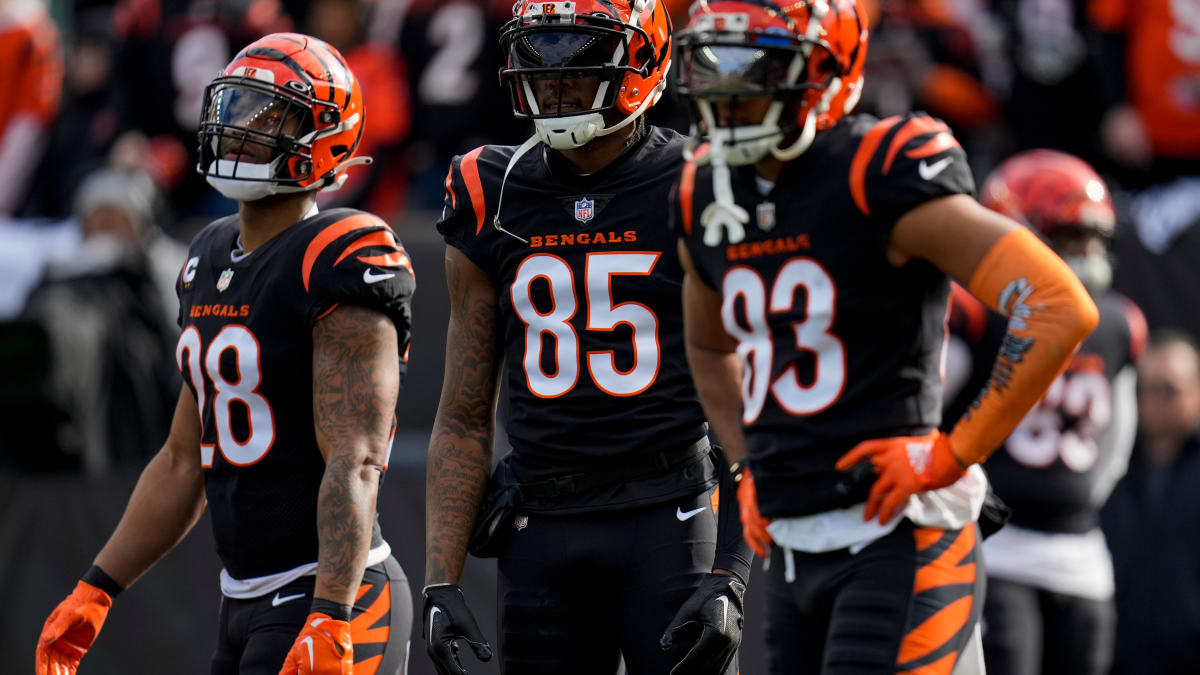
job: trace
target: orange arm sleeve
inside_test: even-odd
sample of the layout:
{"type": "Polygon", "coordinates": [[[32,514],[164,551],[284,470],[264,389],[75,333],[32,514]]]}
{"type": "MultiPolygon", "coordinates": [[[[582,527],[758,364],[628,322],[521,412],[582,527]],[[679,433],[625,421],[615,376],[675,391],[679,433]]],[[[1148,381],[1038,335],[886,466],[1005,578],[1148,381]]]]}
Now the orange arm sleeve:
{"type": "Polygon", "coordinates": [[[1081,284],[1063,261],[1023,226],[1001,237],[985,255],[972,275],[968,290],[994,310],[1009,318],[1008,329],[986,386],[950,433],[950,446],[963,466],[982,461],[1003,442],[1029,410],[1039,401],[1053,381],[1065,368],[1079,345],[1094,329],[1099,319],[1097,308],[1081,284]]]}

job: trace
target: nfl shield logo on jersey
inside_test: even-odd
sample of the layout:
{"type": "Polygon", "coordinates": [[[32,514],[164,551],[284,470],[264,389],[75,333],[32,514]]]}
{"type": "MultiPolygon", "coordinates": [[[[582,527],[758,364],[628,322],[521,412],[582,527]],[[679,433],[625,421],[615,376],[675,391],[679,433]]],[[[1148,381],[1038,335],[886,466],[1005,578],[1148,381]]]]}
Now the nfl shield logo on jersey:
{"type": "Polygon", "coordinates": [[[757,206],[756,210],[757,222],[759,228],[764,231],[770,231],[776,225],[776,210],[774,202],[760,202],[757,206]]]}
{"type": "Polygon", "coordinates": [[[584,198],[575,202],[575,218],[581,223],[588,223],[594,216],[594,209],[595,201],[584,198]]]}
{"type": "Polygon", "coordinates": [[[514,527],[519,531],[523,530],[528,524],[528,516],[524,515],[518,515],[514,521],[514,527]]]}
{"type": "Polygon", "coordinates": [[[226,269],[221,274],[216,283],[216,287],[219,292],[225,291],[230,285],[234,272],[232,269],[226,269]]]}

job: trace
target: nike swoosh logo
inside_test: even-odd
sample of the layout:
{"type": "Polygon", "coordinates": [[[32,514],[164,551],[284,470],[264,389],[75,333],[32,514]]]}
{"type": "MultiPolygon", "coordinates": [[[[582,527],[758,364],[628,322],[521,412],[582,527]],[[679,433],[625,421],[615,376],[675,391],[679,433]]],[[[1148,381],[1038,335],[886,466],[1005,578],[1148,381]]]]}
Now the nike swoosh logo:
{"type": "Polygon", "coordinates": [[[390,273],[374,274],[372,269],[369,268],[364,270],[363,277],[364,282],[368,284],[372,284],[394,277],[395,273],[390,273]]]}
{"type": "Polygon", "coordinates": [[[303,593],[299,594],[284,596],[281,597],[277,592],[272,599],[272,606],[277,607],[285,603],[306,596],[303,593]]]}
{"type": "Polygon", "coordinates": [[[928,181],[933,179],[952,163],[954,157],[946,157],[931,165],[927,164],[926,160],[921,160],[918,166],[918,171],[922,179],[928,181]]]}
{"type": "Polygon", "coordinates": [[[717,599],[722,603],[722,620],[721,631],[724,632],[727,620],[728,606],[728,598],[722,596],[717,599]]]}
{"type": "Polygon", "coordinates": [[[303,645],[304,643],[307,648],[310,662],[310,669],[315,669],[315,661],[313,645],[313,641],[312,637],[307,637],[302,640],[303,645]]]}
{"type": "Polygon", "coordinates": [[[677,507],[677,511],[676,516],[679,521],[683,522],[691,518],[701,512],[707,509],[703,506],[687,512],[682,511],[681,507],[677,507]]]}
{"type": "Polygon", "coordinates": [[[433,641],[434,621],[437,614],[441,613],[440,607],[436,606],[433,606],[430,611],[429,624],[429,634],[427,642],[432,643],[433,641]]]}

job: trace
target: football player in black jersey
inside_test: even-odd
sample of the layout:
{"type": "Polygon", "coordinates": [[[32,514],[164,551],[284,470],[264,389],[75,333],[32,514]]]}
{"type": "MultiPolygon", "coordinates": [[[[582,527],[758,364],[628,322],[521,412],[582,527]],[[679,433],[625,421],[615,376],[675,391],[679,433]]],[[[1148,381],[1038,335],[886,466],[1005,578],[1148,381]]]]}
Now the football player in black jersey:
{"type": "Polygon", "coordinates": [[[682,349],[681,267],[666,222],[670,184],[682,165],[683,136],[646,125],[642,116],[660,97],[670,63],[670,23],[661,1],[581,0],[574,2],[518,2],[500,40],[509,61],[501,76],[511,86],[517,117],[532,119],[536,133],[520,147],[483,146],[453,160],[447,179],[444,213],[437,227],[446,239],[446,275],[452,303],[443,389],[428,456],[426,582],[423,621],[427,652],[440,673],[462,673],[458,641],[465,641],[484,661],[492,655],[458,584],[468,551],[499,557],[499,653],[503,673],[614,673],[622,656],[630,673],[720,673],[731,671],[741,629],[741,599],[751,556],[741,540],[736,508],[716,508],[710,495],[725,462],[713,453],[682,349]],[[502,359],[506,364],[500,417],[512,449],[492,473],[492,418],[502,359]]]}
{"type": "MultiPolygon", "coordinates": [[[[1134,364],[1146,342],[1145,322],[1135,304],[1108,288],[1112,276],[1106,244],[1114,229],[1115,215],[1104,181],[1083,160],[1052,150],[1035,150],[1012,157],[997,168],[981,189],[981,203],[1026,225],[1045,239],[1087,287],[1099,310],[1099,324],[1039,404],[1025,417],[988,463],[988,476],[998,494],[1013,510],[1009,524],[983,545],[989,578],[983,638],[985,656],[991,675],[1037,675],[1041,673],[1103,674],[1111,666],[1115,624],[1113,564],[1099,524],[1099,510],[1126,468],[1136,432],[1136,378],[1134,364]]],[[[950,317],[951,341],[961,340],[963,359],[947,359],[947,378],[966,382],[946,418],[969,405],[972,394],[986,381],[1004,333],[1005,320],[956,287],[950,317]]]]}
{"type": "Polygon", "coordinates": [[[770,562],[766,580],[768,665],[771,673],[873,674],[970,672],[983,667],[980,658],[959,658],[975,638],[983,585],[976,524],[987,486],[978,464],[998,445],[1047,388],[1097,321],[1095,306],[1067,266],[1027,230],[976,203],[965,155],[945,125],[921,113],[893,117],[845,116],[858,98],[867,43],[866,15],[854,0],[803,0],[782,6],[769,1],[700,1],[678,42],[681,89],[698,112],[697,143],[681,175],[676,213],[683,266],[687,354],[704,408],[732,460],[742,460],[740,505],[747,538],[770,562]],[[950,277],[1011,319],[992,378],[963,421],[947,434],[940,433],[942,347],[950,277]]]}
{"type": "Polygon", "coordinates": [[[38,675],[73,673],[95,637],[116,594],[133,583],[188,532],[208,504],[221,563],[219,633],[211,670],[214,675],[393,674],[404,672],[412,614],[408,584],[376,525],[376,499],[387,463],[411,327],[412,269],[405,252],[382,219],[348,208],[317,212],[316,190],[340,186],[345,168],[368,159],[352,159],[365,116],[358,83],[335,48],[305,35],[285,33],[266,36],[243,49],[207,89],[200,129],[200,171],[219,192],[238,201],[238,214],[215,221],[194,238],[178,282],[181,333],[176,353],[184,382],[167,442],[143,472],[118,527],[74,591],[47,619],[37,650],[38,675]]]}

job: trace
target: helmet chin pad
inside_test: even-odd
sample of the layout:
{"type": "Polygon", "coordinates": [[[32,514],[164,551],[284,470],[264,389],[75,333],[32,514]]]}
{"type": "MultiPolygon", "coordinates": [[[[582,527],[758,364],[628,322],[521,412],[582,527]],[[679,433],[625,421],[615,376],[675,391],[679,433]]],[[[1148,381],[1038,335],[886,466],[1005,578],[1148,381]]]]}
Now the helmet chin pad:
{"type": "Polygon", "coordinates": [[[558,118],[542,118],[534,120],[535,131],[539,139],[549,147],[558,150],[570,149],[582,147],[598,136],[601,129],[605,127],[603,116],[598,112],[581,115],[575,115],[558,118]]]}

